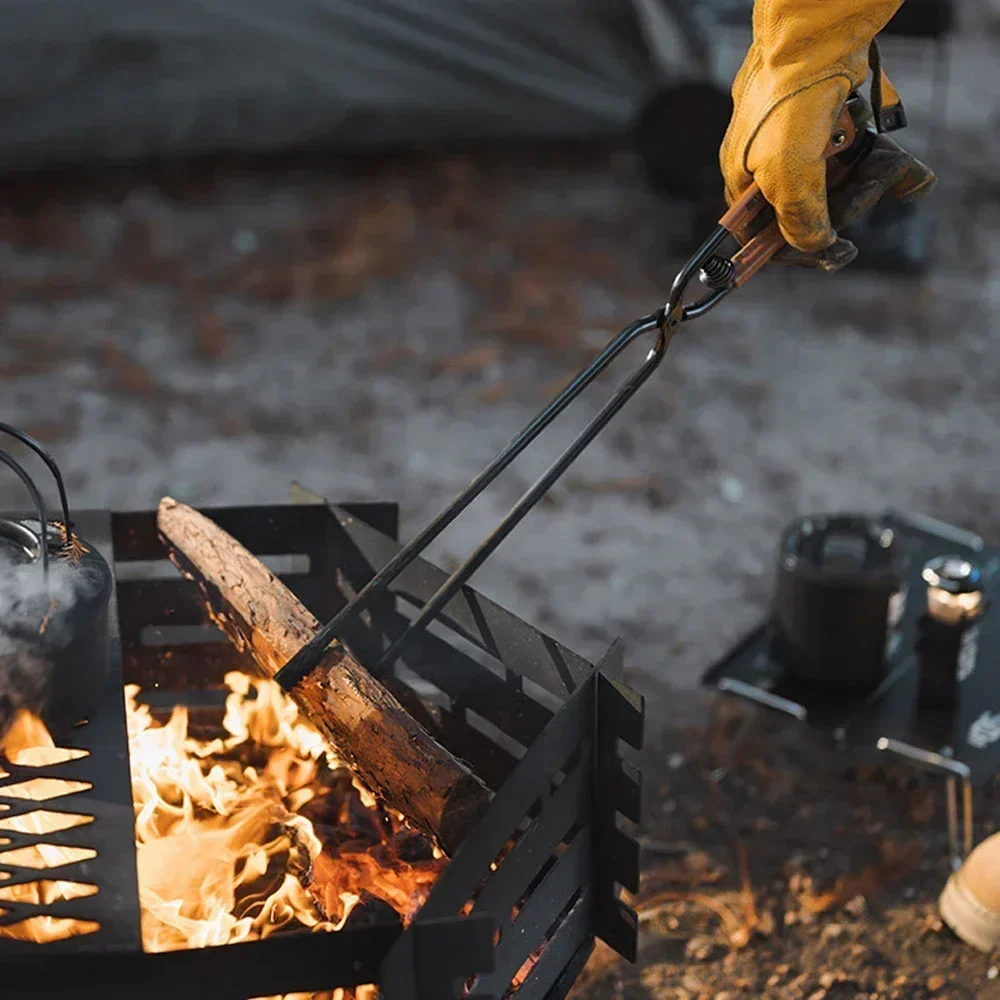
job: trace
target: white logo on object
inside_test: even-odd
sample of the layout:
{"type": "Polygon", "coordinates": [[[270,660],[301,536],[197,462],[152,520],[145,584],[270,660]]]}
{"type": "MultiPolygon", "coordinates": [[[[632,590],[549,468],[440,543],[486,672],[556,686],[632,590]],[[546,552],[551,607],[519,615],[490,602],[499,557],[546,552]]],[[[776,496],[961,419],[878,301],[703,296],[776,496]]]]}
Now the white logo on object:
{"type": "Polygon", "coordinates": [[[959,682],[964,682],[970,677],[975,669],[978,655],[978,638],[979,628],[977,626],[967,630],[962,636],[958,657],[958,667],[957,678],[959,682]]]}
{"type": "Polygon", "coordinates": [[[987,710],[971,724],[969,731],[967,741],[969,745],[978,750],[984,750],[1000,740],[1000,712],[992,713],[987,710]]]}

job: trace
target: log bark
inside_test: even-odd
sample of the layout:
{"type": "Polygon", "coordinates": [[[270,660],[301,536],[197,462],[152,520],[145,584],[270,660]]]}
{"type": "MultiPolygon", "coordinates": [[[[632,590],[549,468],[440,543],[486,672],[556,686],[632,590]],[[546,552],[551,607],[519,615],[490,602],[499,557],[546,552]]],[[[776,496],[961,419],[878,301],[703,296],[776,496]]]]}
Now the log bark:
{"type": "MultiPolygon", "coordinates": [[[[355,661],[347,649],[335,643],[329,647],[321,664],[289,694],[365,786],[435,840],[446,854],[452,854],[485,809],[491,793],[467,766],[438,743],[409,715],[392,694],[355,661]]],[[[270,678],[320,629],[320,623],[273,573],[237,541],[196,510],[168,497],[160,501],[157,526],[171,558],[183,574],[200,584],[211,617],[239,650],[249,652],[262,672],[270,678]]]]}

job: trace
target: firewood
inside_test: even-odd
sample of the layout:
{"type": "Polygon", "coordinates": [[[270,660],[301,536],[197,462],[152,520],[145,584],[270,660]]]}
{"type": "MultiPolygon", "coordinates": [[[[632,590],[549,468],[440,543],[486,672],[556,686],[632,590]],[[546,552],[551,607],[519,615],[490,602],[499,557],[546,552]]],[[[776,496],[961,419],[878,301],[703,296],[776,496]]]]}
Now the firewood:
{"type": "MultiPolygon", "coordinates": [[[[367,788],[419,829],[433,838],[447,855],[453,853],[484,810],[491,794],[477,776],[425,731],[382,684],[367,672],[340,643],[330,645],[320,665],[289,693],[298,706],[367,788]]],[[[239,650],[248,652],[264,675],[272,678],[286,661],[318,632],[321,625],[280,580],[243,546],[201,513],[169,497],[160,501],[157,526],[172,560],[183,573],[200,585],[210,616],[239,650]]]]}

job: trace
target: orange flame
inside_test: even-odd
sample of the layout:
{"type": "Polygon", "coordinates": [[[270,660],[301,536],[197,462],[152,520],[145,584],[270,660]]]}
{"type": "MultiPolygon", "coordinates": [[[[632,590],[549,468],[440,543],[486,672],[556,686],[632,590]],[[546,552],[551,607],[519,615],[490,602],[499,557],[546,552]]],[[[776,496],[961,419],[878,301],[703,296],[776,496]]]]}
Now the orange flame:
{"type": "MultiPolygon", "coordinates": [[[[383,832],[380,841],[349,850],[325,850],[311,820],[300,811],[330,789],[323,784],[340,765],[318,732],[298,715],[297,707],[274,682],[232,672],[225,677],[229,690],[223,726],[228,736],[204,741],[190,735],[187,710],[177,706],[166,725],[156,725],[147,707],[137,702],[138,688],[126,688],[144,946],[149,951],[208,946],[262,938],[282,928],[297,925],[315,930],[339,930],[362,897],[375,897],[389,904],[407,921],[419,908],[440,871],[441,861],[405,862],[394,851],[394,838],[403,831],[398,823],[387,829],[374,817],[372,827],[383,832]]],[[[357,790],[375,817],[373,798],[357,790]]]]}
{"type": "MultiPolygon", "coordinates": [[[[85,752],[59,750],[41,719],[22,708],[5,735],[0,750],[0,755],[12,764],[27,767],[38,767],[83,756],[85,752]]],[[[28,919],[0,926],[0,938],[45,943],[80,934],[91,933],[99,928],[96,923],[37,914],[28,919]]],[[[48,881],[20,883],[3,888],[3,901],[30,904],[43,901],[49,903],[91,895],[94,888],[70,881],[48,881]]],[[[6,853],[5,863],[39,869],[49,869],[81,859],[79,848],[41,843],[6,853]]],[[[6,822],[5,827],[24,834],[44,835],[88,822],[90,817],[76,817],[37,809],[6,822]]]]}
{"type": "MultiPolygon", "coordinates": [[[[328,746],[276,683],[235,672],[226,675],[227,695],[222,738],[200,739],[191,732],[188,710],[176,706],[166,724],[158,724],[131,684],[125,690],[144,950],[152,952],[220,945],[264,938],[282,929],[339,930],[362,899],[382,899],[408,922],[425,900],[444,863],[439,853],[420,840],[425,860],[407,861],[398,855],[401,844],[421,839],[406,828],[401,817],[383,815],[368,791],[348,781],[328,746]],[[322,830],[332,829],[339,843],[323,843],[309,813],[326,817],[322,830]]],[[[13,763],[35,767],[70,759],[84,752],[59,750],[39,719],[23,712],[5,738],[2,754],[13,763]]],[[[15,885],[6,900],[31,902],[78,898],[93,889],[71,881],[15,885]]],[[[55,917],[35,917],[0,929],[0,934],[43,942],[66,936],[55,917]]],[[[65,828],[66,815],[39,810],[18,817],[18,832],[42,834],[65,828]]],[[[316,994],[296,994],[260,1000],[376,1000],[374,986],[316,994]]],[[[66,853],[81,849],[33,844],[47,868],[79,859],[66,853]]],[[[21,797],[44,798],[43,790],[21,797]]]]}
{"type": "Polygon", "coordinates": [[[5,758],[12,763],[32,766],[25,756],[29,757],[38,752],[56,747],[43,721],[25,709],[21,708],[4,737],[1,750],[5,758]]]}
{"type": "MultiPolygon", "coordinates": [[[[294,706],[283,706],[265,686],[258,691],[259,698],[250,701],[251,681],[243,675],[228,675],[230,690],[224,723],[228,738],[200,741],[188,735],[188,710],[177,706],[165,726],[155,723],[147,706],[137,704],[138,687],[126,687],[130,757],[144,947],[148,952],[210,946],[262,938],[291,922],[319,929],[337,929],[350,913],[346,905],[338,923],[328,923],[316,910],[301,882],[287,872],[277,885],[237,910],[237,894],[262,879],[275,856],[304,870],[310,865],[308,837],[300,844],[293,840],[295,828],[303,823],[286,800],[306,790],[317,772],[317,759],[325,753],[321,739],[295,718],[294,706]],[[292,754],[276,752],[264,768],[245,765],[231,752],[247,743],[255,747],[288,749],[292,754]]],[[[309,796],[300,794],[296,798],[303,803],[309,796]]]]}

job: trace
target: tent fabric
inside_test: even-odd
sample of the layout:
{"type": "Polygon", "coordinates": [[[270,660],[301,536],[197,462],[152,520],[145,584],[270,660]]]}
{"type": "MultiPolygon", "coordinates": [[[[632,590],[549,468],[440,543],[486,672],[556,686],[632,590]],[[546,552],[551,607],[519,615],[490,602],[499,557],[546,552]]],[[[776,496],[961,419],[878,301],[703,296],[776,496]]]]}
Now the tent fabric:
{"type": "Polygon", "coordinates": [[[281,0],[8,0],[0,9],[0,170],[27,169],[62,163],[187,156],[215,152],[260,152],[305,145],[347,148],[527,136],[564,137],[599,136],[621,132],[664,74],[647,45],[647,22],[630,0],[281,0]]]}

